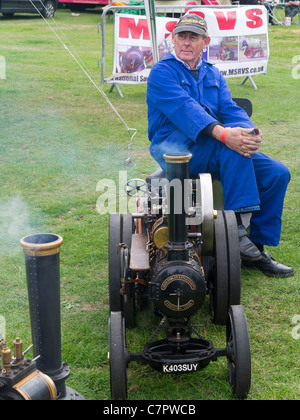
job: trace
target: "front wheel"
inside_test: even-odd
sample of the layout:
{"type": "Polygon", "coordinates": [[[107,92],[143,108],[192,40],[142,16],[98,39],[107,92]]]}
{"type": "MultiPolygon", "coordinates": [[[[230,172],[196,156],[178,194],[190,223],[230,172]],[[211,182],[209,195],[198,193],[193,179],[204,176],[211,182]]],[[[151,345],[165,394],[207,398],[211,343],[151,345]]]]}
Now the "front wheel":
{"type": "Polygon", "coordinates": [[[116,312],[111,312],[109,322],[109,356],[111,397],[115,400],[123,400],[127,398],[127,357],[128,351],[126,347],[126,338],[124,318],[121,311],[116,312]]]}
{"type": "Polygon", "coordinates": [[[250,346],[248,329],[246,317],[242,305],[234,305],[229,308],[227,327],[226,326],[227,355],[229,379],[230,384],[234,393],[238,398],[245,399],[247,396],[250,389],[251,381],[251,363],[250,346]]]}

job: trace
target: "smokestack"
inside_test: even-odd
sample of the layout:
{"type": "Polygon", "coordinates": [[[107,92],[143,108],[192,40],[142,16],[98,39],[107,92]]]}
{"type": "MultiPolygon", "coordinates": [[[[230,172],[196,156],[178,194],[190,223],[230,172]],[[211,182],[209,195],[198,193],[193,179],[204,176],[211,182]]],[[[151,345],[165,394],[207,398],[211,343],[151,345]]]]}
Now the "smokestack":
{"type": "Polygon", "coordinates": [[[56,386],[58,394],[58,399],[83,399],[79,394],[65,385],[65,381],[70,373],[69,366],[61,361],[61,329],[60,306],[60,259],[59,254],[63,239],[60,235],[46,233],[44,234],[36,234],[24,237],[20,241],[25,257],[30,316],[34,353],[34,357],[40,356],[37,360],[37,368],[51,378],[56,386]]]}
{"type": "Polygon", "coordinates": [[[167,176],[169,186],[168,191],[168,221],[169,241],[166,245],[168,252],[168,261],[179,260],[188,261],[189,258],[188,253],[187,228],[185,222],[186,217],[185,208],[185,184],[186,186],[185,180],[189,179],[189,162],[192,156],[191,154],[181,154],[179,155],[163,154],[166,162],[166,178],[167,176]]]}

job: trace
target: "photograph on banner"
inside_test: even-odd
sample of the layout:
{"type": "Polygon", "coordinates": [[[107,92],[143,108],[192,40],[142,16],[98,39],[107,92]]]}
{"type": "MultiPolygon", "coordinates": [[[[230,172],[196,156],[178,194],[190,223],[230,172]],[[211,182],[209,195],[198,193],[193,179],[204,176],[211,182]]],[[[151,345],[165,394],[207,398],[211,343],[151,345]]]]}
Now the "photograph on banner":
{"type": "MultiPolygon", "coordinates": [[[[203,58],[217,66],[224,77],[248,76],[267,72],[267,66],[269,55],[268,30],[268,17],[266,8],[262,6],[244,6],[235,8],[195,8],[188,13],[195,13],[205,18],[207,22],[211,39],[208,49],[204,51],[203,58]]],[[[146,83],[153,63],[153,59],[147,20],[145,16],[122,14],[115,14],[114,37],[115,41],[114,50],[113,73],[105,82],[112,83],[121,83],[125,84],[146,83]]],[[[172,52],[172,31],[178,19],[157,16],[156,21],[159,60],[168,52],[172,52]]]]}
{"type": "MultiPolygon", "coordinates": [[[[122,83],[126,84],[137,83],[146,83],[150,70],[153,65],[153,60],[152,49],[150,41],[150,36],[146,16],[123,14],[115,14],[114,31],[114,38],[115,42],[114,47],[113,73],[109,79],[106,79],[106,82],[113,83],[122,83]]],[[[157,17],[157,37],[159,60],[172,49],[172,45],[171,34],[178,19],[161,17],[157,17]]]]}

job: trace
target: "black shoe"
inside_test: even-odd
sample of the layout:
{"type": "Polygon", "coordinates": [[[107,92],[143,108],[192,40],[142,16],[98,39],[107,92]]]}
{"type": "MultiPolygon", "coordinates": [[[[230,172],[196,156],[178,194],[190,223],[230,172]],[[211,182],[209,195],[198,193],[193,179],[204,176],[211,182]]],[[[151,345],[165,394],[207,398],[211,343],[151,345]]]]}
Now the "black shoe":
{"type": "Polygon", "coordinates": [[[277,262],[266,252],[263,250],[261,260],[254,262],[246,262],[248,261],[243,262],[243,266],[247,268],[255,268],[259,270],[269,277],[278,277],[282,278],[291,276],[295,275],[293,269],[277,262]]]}
{"type": "Polygon", "coordinates": [[[257,247],[250,239],[247,232],[246,228],[242,225],[241,225],[239,226],[238,227],[239,238],[240,244],[240,255],[242,260],[249,261],[257,261],[261,259],[262,258],[262,254],[260,250],[257,247]]]}

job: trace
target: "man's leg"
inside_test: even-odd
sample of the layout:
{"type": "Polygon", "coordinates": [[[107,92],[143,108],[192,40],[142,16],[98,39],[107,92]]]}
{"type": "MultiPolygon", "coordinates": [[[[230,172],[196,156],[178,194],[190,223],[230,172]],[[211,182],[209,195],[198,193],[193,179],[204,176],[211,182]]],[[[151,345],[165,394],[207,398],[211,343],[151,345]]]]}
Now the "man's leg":
{"type": "Polygon", "coordinates": [[[251,241],[247,230],[252,216],[252,212],[247,212],[245,213],[240,211],[240,208],[239,211],[235,211],[237,221],[239,238],[240,244],[240,255],[242,260],[247,261],[259,261],[262,257],[262,253],[258,246],[251,241]]]}
{"type": "Polygon", "coordinates": [[[275,246],[279,245],[282,223],[282,216],[284,200],[288,184],[290,180],[290,173],[288,169],[284,164],[269,157],[261,153],[257,153],[252,157],[255,170],[261,203],[259,211],[253,212],[250,224],[250,239],[255,243],[262,253],[261,260],[254,262],[244,262],[244,266],[258,269],[270,277],[288,277],[294,274],[293,269],[277,262],[264,250],[264,245],[275,246]]]}
{"type": "Polygon", "coordinates": [[[252,157],[260,199],[260,210],[253,213],[250,225],[250,237],[253,242],[263,245],[278,246],[280,240],[282,220],[283,205],[287,187],[290,180],[290,173],[287,167],[281,162],[275,160],[261,153],[257,153],[252,157]]]}

